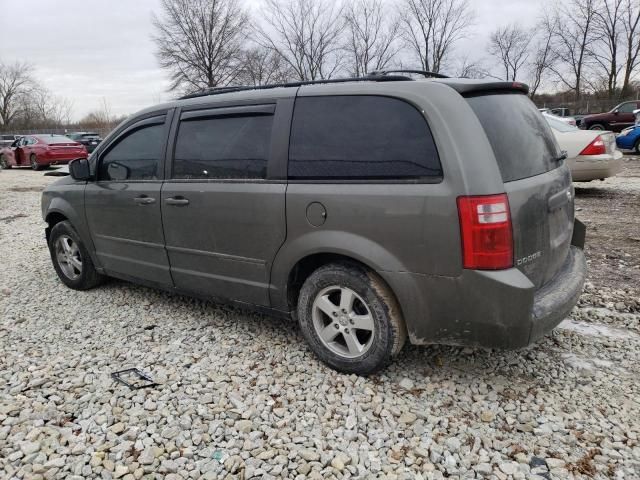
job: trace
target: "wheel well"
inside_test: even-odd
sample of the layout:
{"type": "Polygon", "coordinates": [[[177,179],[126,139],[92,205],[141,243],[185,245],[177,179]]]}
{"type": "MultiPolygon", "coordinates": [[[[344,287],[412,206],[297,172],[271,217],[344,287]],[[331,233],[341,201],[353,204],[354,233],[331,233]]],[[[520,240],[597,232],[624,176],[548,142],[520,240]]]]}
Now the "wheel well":
{"type": "MultiPolygon", "coordinates": [[[[372,268],[360,261],[345,255],[330,253],[321,253],[308,256],[298,261],[289,274],[287,285],[287,299],[290,312],[296,308],[300,291],[302,286],[306,280],[314,271],[323,266],[332,263],[348,263],[355,264],[367,270],[375,271],[372,268]]],[[[394,292],[389,285],[384,282],[392,293],[394,292]]]]}
{"type": "Polygon", "coordinates": [[[48,228],[46,230],[46,234],[47,242],[49,239],[49,235],[54,226],[60,222],[68,220],[64,215],[58,212],[52,212],[47,215],[46,220],[48,224],[48,228]]]}

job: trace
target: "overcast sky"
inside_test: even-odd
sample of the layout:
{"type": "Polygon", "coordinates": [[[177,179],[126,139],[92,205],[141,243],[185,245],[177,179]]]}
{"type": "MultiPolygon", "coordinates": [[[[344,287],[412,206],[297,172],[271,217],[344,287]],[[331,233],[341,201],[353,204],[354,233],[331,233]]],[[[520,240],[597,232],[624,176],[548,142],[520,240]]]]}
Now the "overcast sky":
{"type": "MultiPolygon", "coordinates": [[[[166,74],[160,69],[154,56],[154,46],[151,40],[151,12],[159,12],[159,0],[0,0],[0,60],[7,62],[19,60],[28,62],[34,66],[37,79],[54,94],[68,98],[73,102],[73,117],[77,119],[92,110],[98,109],[104,97],[111,107],[113,114],[129,114],[147,106],[171,98],[172,94],[166,92],[167,85],[166,74]]],[[[542,9],[540,0],[469,0],[476,13],[476,23],[473,36],[458,45],[458,50],[474,58],[483,56],[488,34],[497,25],[513,22],[531,25],[542,9]]],[[[247,5],[254,10],[261,5],[261,0],[246,0],[247,5]]]]}

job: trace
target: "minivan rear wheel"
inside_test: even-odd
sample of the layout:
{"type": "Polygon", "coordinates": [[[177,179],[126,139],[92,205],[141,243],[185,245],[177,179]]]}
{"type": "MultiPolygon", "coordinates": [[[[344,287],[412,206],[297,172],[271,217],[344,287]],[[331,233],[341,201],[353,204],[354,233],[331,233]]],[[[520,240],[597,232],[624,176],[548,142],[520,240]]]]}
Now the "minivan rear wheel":
{"type": "Polygon", "coordinates": [[[321,360],[338,371],[365,375],[373,373],[386,366],[400,351],[406,340],[406,329],[395,297],[383,280],[376,274],[357,264],[339,263],[324,266],[312,273],[304,283],[300,292],[297,308],[298,319],[302,332],[310,347],[321,360]]]}
{"type": "Polygon", "coordinates": [[[78,290],[85,290],[90,289],[102,283],[104,277],[96,271],[89,254],[86,248],[75,230],[68,221],[63,221],[56,224],[52,229],[49,238],[49,248],[53,264],[57,274],[61,281],[70,288],[78,290]]]}

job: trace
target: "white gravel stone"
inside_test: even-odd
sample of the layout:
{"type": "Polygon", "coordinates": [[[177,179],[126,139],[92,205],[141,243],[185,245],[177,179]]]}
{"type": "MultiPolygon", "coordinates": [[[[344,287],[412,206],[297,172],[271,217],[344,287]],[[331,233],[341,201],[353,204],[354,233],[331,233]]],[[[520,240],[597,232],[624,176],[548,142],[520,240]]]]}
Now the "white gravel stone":
{"type": "MultiPolygon", "coordinates": [[[[511,352],[440,346],[406,348],[385,371],[370,377],[343,376],[325,367],[309,352],[295,323],[112,280],[99,288],[84,292],[69,290],[55,276],[44,241],[39,209],[39,188],[55,179],[30,170],[0,171],[0,245],[4,245],[0,262],[0,385],[0,478],[47,480],[86,478],[134,480],[154,475],[167,479],[300,478],[470,479],[475,477],[504,479],[585,478],[574,467],[594,448],[598,452],[591,460],[598,478],[636,478],[640,452],[640,412],[638,382],[640,359],[640,304],[637,290],[588,284],[568,323],[527,349],[511,352]],[[111,371],[139,367],[160,383],[159,387],[132,391],[112,380],[111,371]]],[[[592,188],[624,188],[640,195],[640,179],[625,177],[592,188]]],[[[620,276],[631,266],[620,267],[620,276]]]]}

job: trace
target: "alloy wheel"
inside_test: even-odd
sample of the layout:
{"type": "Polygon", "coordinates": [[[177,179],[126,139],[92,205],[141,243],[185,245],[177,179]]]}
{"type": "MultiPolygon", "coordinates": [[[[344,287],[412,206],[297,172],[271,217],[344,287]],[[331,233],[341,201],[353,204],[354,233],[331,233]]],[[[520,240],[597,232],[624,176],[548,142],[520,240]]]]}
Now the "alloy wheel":
{"type": "Polygon", "coordinates": [[[319,292],[312,305],[312,318],[315,331],[323,345],[334,353],[344,358],[356,358],[365,354],[372,346],[375,333],[375,323],[370,310],[362,298],[355,292],[347,287],[335,286],[330,286],[319,292]]]}
{"type": "Polygon", "coordinates": [[[82,273],[82,257],[78,246],[73,239],[66,235],[62,235],[55,241],[55,253],[58,264],[64,275],[71,280],[75,280],[79,278],[82,273]]]}

